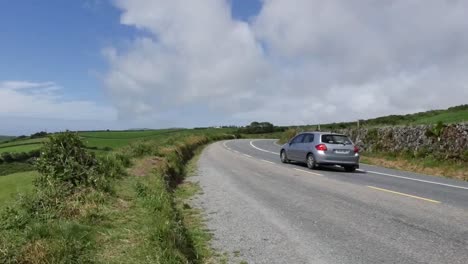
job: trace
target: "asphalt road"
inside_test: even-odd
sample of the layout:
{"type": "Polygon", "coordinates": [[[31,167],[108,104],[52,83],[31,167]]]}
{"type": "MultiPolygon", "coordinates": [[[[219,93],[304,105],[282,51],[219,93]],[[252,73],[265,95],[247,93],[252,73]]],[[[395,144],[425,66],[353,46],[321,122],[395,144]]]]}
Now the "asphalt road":
{"type": "Polygon", "coordinates": [[[271,140],[232,140],[212,144],[203,152],[199,162],[199,175],[194,180],[199,181],[204,192],[194,201],[206,211],[208,227],[214,234],[213,246],[228,254],[231,263],[238,263],[242,260],[252,263],[451,263],[468,263],[468,183],[459,181],[364,165],[356,173],[348,173],[334,167],[311,171],[301,164],[281,164],[278,153],[280,148],[271,140]]]}

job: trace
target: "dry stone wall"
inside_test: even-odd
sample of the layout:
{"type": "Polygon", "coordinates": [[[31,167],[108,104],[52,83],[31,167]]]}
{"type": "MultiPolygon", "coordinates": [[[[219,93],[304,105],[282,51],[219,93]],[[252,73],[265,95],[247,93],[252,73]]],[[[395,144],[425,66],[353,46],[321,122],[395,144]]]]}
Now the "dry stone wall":
{"type": "Polygon", "coordinates": [[[351,137],[356,144],[364,151],[369,152],[388,152],[405,153],[410,154],[416,157],[424,157],[430,155],[442,159],[448,159],[468,161],[468,122],[463,124],[439,125],[400,126],[374,128],[348,129],[344,129],[337,131],[351,137]]]}

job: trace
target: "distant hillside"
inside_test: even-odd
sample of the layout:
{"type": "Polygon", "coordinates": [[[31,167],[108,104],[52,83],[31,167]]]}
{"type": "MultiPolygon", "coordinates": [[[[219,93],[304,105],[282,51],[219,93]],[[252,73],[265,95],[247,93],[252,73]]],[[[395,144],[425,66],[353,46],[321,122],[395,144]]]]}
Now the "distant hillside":
{"type": "MultiPolygon", "coordinates": [[[[456,106],[443,110],[433,110],[411,114],[401,115],[391,115],[359,121],[362,126],[377,126],[400,125],[434,124],[441,122],[445,124],[468,122],[468,103],[463,105],[456,106]]],[[[339,122],[341,123],[324,124],[320,125],[322,129],[329,129],[346,128],[352,126],[356,126],[356,122],[339,122]]]]}
{"type": "Polygon", "coordinates": [[[11,139],[15,137],[11,136],[6,136],[0,135],[0,142],[6,141],[11,139]]]}

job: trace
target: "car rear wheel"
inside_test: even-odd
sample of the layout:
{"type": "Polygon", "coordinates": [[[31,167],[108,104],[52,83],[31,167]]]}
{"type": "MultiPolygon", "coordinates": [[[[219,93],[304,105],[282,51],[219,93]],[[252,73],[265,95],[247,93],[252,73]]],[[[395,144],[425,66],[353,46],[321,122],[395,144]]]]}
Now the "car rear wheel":
{"type": "Polygon", "coordinates": [[[352,166],[348,166],[344,167],[345,171],[348,172],[354,172],[356,169],[356,167],[352,166]]]}
{"type": "Polygon", "coordinates": [[[317,168],[317,165],[314,157],[311,153],[307,155],[307,166],[309,169],[313,169],[317,168]]]}
{"type": "Polygon", "coordinates": [[[288,158],[287,157],[285,150],[281,150],[280,156],[282,164],[283,163],[288,163],[290,162],[288,158]]]}

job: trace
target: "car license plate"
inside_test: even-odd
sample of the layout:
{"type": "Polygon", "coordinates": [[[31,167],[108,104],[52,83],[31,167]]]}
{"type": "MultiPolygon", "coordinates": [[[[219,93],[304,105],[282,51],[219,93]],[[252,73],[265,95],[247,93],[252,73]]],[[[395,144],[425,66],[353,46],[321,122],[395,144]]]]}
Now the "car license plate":
{"type": "Polygon", "coordinates": [[[350,152],[347,150],[335,150],[335,153],[340,154],[347,154],[350,152]]]}

